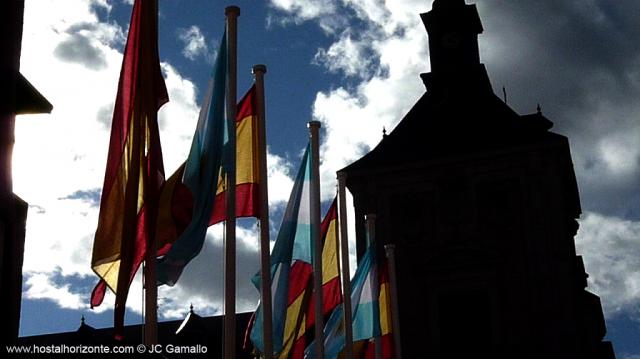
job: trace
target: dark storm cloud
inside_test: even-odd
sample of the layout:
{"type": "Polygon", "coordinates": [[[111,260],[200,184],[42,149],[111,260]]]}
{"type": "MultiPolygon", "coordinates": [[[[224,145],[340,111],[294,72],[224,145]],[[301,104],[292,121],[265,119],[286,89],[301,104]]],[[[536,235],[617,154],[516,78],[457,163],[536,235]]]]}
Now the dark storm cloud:
{"type": "Polygon", "coordinates": [[[571,1],[545,0],[533,2],[486,0],[477,2],[485,31],[480,37],[481,51],[496,90],[506,85],[510,105],[522,113],[534,112],[537,102],[542,104],[543,113],[555,123],[554,131],[569,136],[574,162],[582,197],[583,209],[635,220],[640,219],[640,150],[640,107],[636,101],[640,96],[640,47],[637,40],[640,36],[640,28],[637,24],[636,14],[640,13],[640,3],[635,1],[571,1]],[[617,163],[627,170],[614,170],[617,163]]]}
{"type": "Polygon", "coordinates": [[[76,33],[71,35],[68,39],[58,44],[54,51],[54,55],[59,59],[66,62],[78,63],[92,70],[101,70],[106,68],[107,64],[104,52],[93,44],[91,42],[87,37],[79,33],[76,33]]]}

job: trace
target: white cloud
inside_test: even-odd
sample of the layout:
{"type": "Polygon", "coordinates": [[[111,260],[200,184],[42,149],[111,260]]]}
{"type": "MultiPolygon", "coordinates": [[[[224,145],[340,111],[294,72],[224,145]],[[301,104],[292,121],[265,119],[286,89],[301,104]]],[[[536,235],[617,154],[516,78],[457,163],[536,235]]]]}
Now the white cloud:
{"type": "MultiPolygon", "coordinates": [[[[515,109],[525,108],[524,113],[533,113],[537,102],[546,99],[552,108],[544,113],[557,123],[555,131],[569,134],[584,206],[637,219],[638,213],[638,180],[640,173],[640,124],[637,120],[640,113],[635,103],[640,83],[636,66],[624,73],[624,81],[610,68],[603,68],[602,61],[610,61],[591,54],[594,60],[582,57],[583,61],[576,63],[576,51],[591,51],[588,47],[607,46],[605,42],[586,41],[581,48],[566,49],[564,38],[591,19],[592,13],[575,12],[580,6],[568,2],[561,6],[563,12],[555,11],[556,2],[545,2],[545,9],[555,17],[541,23],[534,16],[536,27],[546,35],[536,34],[519,22],[531,17],[527,6],[514,3],[507,6],[497,0],[477,3],[486,31],[480,38],[481,60],[486,63],[495,84],[510,84],[509,91],[515,109]],[[544,32],[549,27],[553,32],[544,32]]],[[[313,108],[313,118],[321,121],[325,134],[321,146],[323,199],[333,197],[336,171],[360,157],[380,141],[384,125],[389,133],[425,90],[418,75],[429,70],[427,35],[418,15],[431,9],[430,2],[418,0],[395,1],[347,0],[329,13],[315,12],[312,17],[303,15],[295,9],[307,5],[307,0],[288,1],[286,6],[277,6],[278,1],[272,0],[275,7],[286,13],[294,24],[313,19],[322,29],[324,20],[331,17],[354,16],[358,21],[342,21],[327,34],[332,42],[311,60],[326,67],[330,72],[341,72],[348,77],[359,76],[358,82],[317,93],[313,108]]],[[[626,221],[612,215],[589,213],[582,219],[577,246],[584,255],[592,289],[600,295],[607,315],[632,308],[640,303],[639,225],[637,221],[626,221]]],[[[596,21],[606,24],[600,7],[596,21]]],[[[612,52],[601,48],[598,54],[612,52]]],[[[538,3],[530,5],[539,11],[538,3]]]]}
{"type": "MultiPolygon", "coordinates": [[[[14,191],[29,203],[23,272],[25,277],[24,299],[50,299],[63,308],[87,309],[91,288],[77,287],[78,280],[91,282],[97,279],[90,267],[93,239],[98,217],[98,203],[104,175],[113,107],[122,59],[121,47],[125,39],[123,29],[115,23],[100,22],[93,10],[95,5],[105,7],[106,1],[67,1],[63,7],[56,1],[26,2],[21,71],[55,105],[51,115],[20,116],[17,120],[13,167],[14,191]],[[59,45],[67,41],[70,49],[59,50],[59,45]],[[73,35],[82,39],[69,43],[73,35]],[[86,53],[94,58],[88,63],[86,53]],[[54,56],[57,48],[60,56],[54,56]],[[41,66],[45,58],[47,66],[41,66]]],[[[170,99],[158,112],[166,175],[170,175],[187,157],[198,114],[197,90],[194,84],[182,76],[170,63],[161,64],[170,99]]],[[[203,283],[201,274],[209,275],[215,265],[221,263],[220,225],[212,229],[204,252],[187,268],[183,283],[162,293],[160,312],[165,318],[174,318],[185,312],[191,302],[204,314],[217,312],[221,280],[219,275],[203,283]],[[198,273],[195,277],[189,277],[189,273],[198,273]]],[[[257,270],[257,229],[238,227],[239,265],[238,290],[242,297],[238,307],[246,311],[254,306],[258,294],[248,280],[257,270]]],[[[277,205],[287,200],[292,184],[286,159],[269,153],[270,204],[277,205]]],[[[128,309],[141,313],[141,281],[139,273],[131,286],[128,309]]],[[[103,304],[94,310],[100,312],[113,308],[114,297],[109,291],[103,304]]],[[[197,45],[193,51],[207,50],[197,45]]]]}
{"type": "Polygon", "coordinates": [[[580,222],[580,227],[576,240],[576,245],[578,253],[583,255],[586,269],[590,276],[588,280],[590,290],[601,296],[606,316],[610,316],[619,312],[636,308],[640,300],[640,222],[604,216],[594,213],[587,213],[580,222]]]}
{"type": "Polygon", "coordinates": [[[271,5],[277,9],[291,14],[302,21],[316,18],[334,13],[337,5],[335,0],[272,0],[271,5]]]}
{"type": "Polygon", "coordinates": [[[58,286],[51,282],[49,274],[45,273],[31,274],[25,281],[26,292],[24,294],[25,297],[31,299],[49,299],[55,301],[60,307],[68,309],[85,309],[88,307],[85,301],[76,293],[72,293],[69,288],[69,285],[58,286]]]}
{"type": "Polygon", "coordinates": [[[188,28],[182,28],[178,29],[178,38],[185,43],[182,53],[185,57],[191,60],[194,60],[200,55],[207,57],[207,52],[208,50],[204,35],[202,33],[199,27],[195,25],[193,25],[188,28]]]}

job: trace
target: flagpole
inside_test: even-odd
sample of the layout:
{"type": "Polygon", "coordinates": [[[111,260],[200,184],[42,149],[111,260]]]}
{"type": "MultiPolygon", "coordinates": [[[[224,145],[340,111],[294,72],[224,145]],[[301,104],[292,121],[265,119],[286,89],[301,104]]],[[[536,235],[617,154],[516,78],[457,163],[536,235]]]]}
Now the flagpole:
{"type": "MultiPolygon", "coordinates": [[[[366,217],[366,222],[367,230],[369,241],[368,245],[373,249],[374,253],[374,257],[377,257],[375,232],[375,228],[376,214],[372,213],[368,213],[366,217]]],[[[375,301],[379,301],[379,286],[377,266],[378,266],[377,259],[373,268],[373,292],[372,294],[375,301]]],[[[379,336],[374,337],[375,359],[382,359],[381,335],[377,335],[379,336]]]]}
{"type": "Polygon", "coordinates": [[[400,324],[399,317],[399,308],[397,296],[397,280],[396,273],[395,250],[395,244],[389,244],[385,246],[386,256],[388,260],[388,268],[391,303],[392,325],[394,344],[395,359],[402,359],[401,346],[400,324]]]}
{"type": "MultiPolygon", "coordinates": [[[[148,218],[150,223],[146,223],[146,232],[147,248],[145,256],[144,275],[144,290],[145,296],[144,321],[144,344],[149,346],[157,343],[157,272],[156,265],[157,261],[156,256],[156,238],[155,224],[157,220],[157,209],[158,193],[154,192],[151,196],[146,195],[145,201],[148,218]]],[[[150,181],[155,180],[149,177],[156,174],[148,174],[149,167],[144,170],[144,183],[149,191],[152,187],[150,181]]],[[[157,18],[158,14],[158,0],[153,0],[152,4],[153,10],[153,16],[156,18],[154,22],[157,27],[158,24],[157,18]]],[[[158,32],[156,27],[155,33],[158,32]]]]}
{"type": "MultiPolygon", "coordinates": [[[[340,236],[341,258],[342,278],[344,310],[344,323],[352,323],[351,290],[350,276],[349,259],[348,228],[347,223],[346,200],[346,192],[345,188],[346,180],[346,173],[342,172],[337,172],[338,188],[338,200],[339,222],[340,236]]],[[[345,325],[345,359],[353,359],[353,330],[352,325],[345,325]]]]}
{"type": "Polygon", "coordinates": [[[261,299],[263,318],[263,325],[264,359],[271,359],[273,354],[272,335],[272,314],[270,246],[268,195],[267,160],[265,109],[264,78],[267,69],[265,65],[259,64],[253,66],[252,70],[255,78],[257,110],[258,143],[259,179],[260,207],[259,211],[260,235],[261,295],[261,299]]]}
{"type": "Polygon", "coordinates": [[[311,155],[310,193],[311,239],[313,250],[313,283],[315,304],[314,302],[316,354],[316,358],[323,359],[324,357],[323,314],[322,281],[322,252],[323,246],[320,231],[321,218],[320,217],[320,191],[319,168],[319,130],[321,125],[319,121],[310,121],[308,125],[310,133],[311,155]]]}
{"type": "Polygon", "coordinates": [[[226,157],[228,161],[226,168],[226,189],[225,198],[226,202],[225,247],[225,268],[224,275],[225,279],[224,302],[224,341],[223,350],[225,359],[235,359],[236,339],[236,327],[235,323],[236,301],[236,212],[235,204],[236,196],[236,107],[237,101],[236,97],[237,56],[237,18],[240,14],[240,8],[236,6],[227,6],[225,10],[227,33],[227,52],[228,56],[227,67],[226,112],[227,118],[228,140],[227,146],[230,150],[226,157]]]}

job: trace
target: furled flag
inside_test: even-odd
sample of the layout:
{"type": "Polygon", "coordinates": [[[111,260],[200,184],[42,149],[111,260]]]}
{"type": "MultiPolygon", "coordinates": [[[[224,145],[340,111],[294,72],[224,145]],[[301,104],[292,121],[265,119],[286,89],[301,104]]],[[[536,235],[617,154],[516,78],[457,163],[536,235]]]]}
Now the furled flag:
{"type": "Polygon", "coordinates": [[[113,116],[110,142],[100,208],[98,225],[95,235],[92,257],[92,269],[116,295],[114,322],[116,337],[120,336],[123,326],[125,307],[130,284],[146,252],[148,238],[153,238],[159,192],[164,180],[164,173],[156,111],[169,100],[160,68],[157,41],[157,1],[138,1],[134,3],[129,31],[125,48],[113,116]]]}
{"type": "MultiPolygon", "coordinates": [[[[237,178],[236,193],[236,217],[259,217],[259,181],[263,179],[259,172],[257,160],[258,156],[258,147],[256,91],[253,85],[237,105],[236,128],[237,137],[236,174],[237,178]]],[[[158,213],[158,222],[156,231],[157,255],[162,256],[167,253],[171,246],[184,231],[191,221],[193,212],[193,197],[187,186],[182,182],[185,165],[184,162],[164,184],[160,197],[158,213]]],[[[222,178],[219,177],[213,212],[209,224],[212,225],[224,220],[226,215],[224,204],[225,198],[222,178]]],[[[92,294],[91,301],[92,307],[98,306],[102,303],[106,290],[106,283],[101,280],[96,286],[92,294]]]]}
{"type": "MultiPolygon", "coordinates": [[[[370,246],[363,256],[352,281],[352,292],[351,297],[352,303],[352,318],[353,338],[354,342],[380,336],[381,332],[379,313],[379,305],[378,301],[375,297],[374,287],[376,282],[376,269],[373,250],[370,246]]],[[[324,332],[324,346],[325,350],[324,354],[326,359],[336,359],[343,349],[345,344],[343,304],[340,304],[333,312],[325,325],[324,332]]],[[[315,358],[314,341],[305,349],[305,358],[310,359],[315,358]]]]}
{"type": "MultiPolygon", "coordinates": [[[[310,192],[311,152],[308,145],[304,155],[293,187],[271,257],[271,268],[273,308],[273,352],[284,359],[297,338],[298,328],[304,328],[303,316],[297,313],[304,313],[304,296],[300,295],[307,289],[312,272],[311,257],[310,192]]],[[[262,307],[258,306],[256,317],[250,335],[251,340],[258,351],[264,352],[262,307]]],[[[260,290],[260,278],[259,274],[253,278],[254,285],[260,290]]]]}
{"type": "Polygon", "coordinates": [[[168,251],[158,262],[158,284],[174,285],[185,267],[200,251],[204,243],[215,203],[216,193],[213,189],[217,187],[220,177],[224,175],[221,167],[224,160],[225,145],[228,138],[225,117],[225,103],[227,71],[226,31],[222,39],[215,63],[213,73],[200,112],[189,155],[184,165],[182,181],[193,197],[193,207],[190,221],[184,230],[168,251]]]}

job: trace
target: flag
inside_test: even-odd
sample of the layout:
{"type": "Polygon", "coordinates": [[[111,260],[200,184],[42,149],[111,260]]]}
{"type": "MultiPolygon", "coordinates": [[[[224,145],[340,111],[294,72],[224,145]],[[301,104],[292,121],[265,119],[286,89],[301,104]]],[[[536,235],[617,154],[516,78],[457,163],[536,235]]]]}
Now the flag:
{"type": "MultiPolygon", "coordinates": [[[[225,145],[228,138],[228,131],[225,119],[225,102],[227,67],[226,31],[222,39],[215,63],[214,68],[200,112],[189,155],[182,169],[182,182],[191,194],[193,203],[191,218],[186,227],[164,255],[158,262],[158,284],[174,285],[185,267],[201,250],[215,205],[216,196],[214,191],[224,173],[221,169],[224,158],[225,145]]],[[[169,180],[170,185],[178,181],[177,177],[169,180]]],[[[166,244],[160,241],[159,246],[166,244]]]]}
{"type": "MultiPolygon", "coordinates": [[[[334,199],[321,224],[321,237],[323,242],[322,263],[322,267],[323,279],[322,283],[323,293],[323,313],[325,316],[331,313],[342,301],[342,297],[340,277],[340,270],[338,254],[338,228],[337,205],[337,198],[334,199]]],[[[290,358],[293,359],[303,358],[307,340],[311,336],[307,333],[314,333],[311,329],[315,323],[314,298],[312,294],[312,276],[308,276],[309,288],[304,294],[307,298],[303,300],[308,303],[307,308],[304,313],[299,313],[305,315],[304,326],[299,332],[299,335],[292,348],[290,358]]]]}
{"type": "Polygon", "coordinates": [[[103,290],[108,286],[116,295],[114,322],[116,336],[120,336],[122,331],[126,301],[130,284],[147,250],[148,236],[153,236],[153,225],[156,220],[158,195],[164,180],[164,173],[156,111],[169,100],[160,67],[157,43],[157,3],[153,1],[135,1],[133,8],[130,26],[124,53],[113,116],[109,149],[100,206],[98,225],[95,236],[91,262],[93,271],[104,281],[103,290]]]}
{"type": "MultiPolygon", "coordinates": [[[[258,144],[256,89],[253,85],[238,104],[236,120],[237,142],[236,173],[237,177],[236,194],[236,217],[258,217],[260,198],[258,189],[260,180],[264,178],[259,172],[258,161],[258,144]]],[[[171,246],[184,231],[191,221],[193,210],[193,197],[189,189],[182,181],[184,174],[185,162],[167,180],[162,189],[159,202],[158,222],[156,231],[157,255],[162,256],[168,252],[171,246]]],[[[226,218],[226,210],[224,206],[225,198],[222,177],[219,177],[214,206],[209,225],[213,225],[222,221],[226,218]]],[[[91,298],[91,306],[96,307],[102,303],[107,287],[105,282],[101,280],[93,290],[91,298]]]]}
{"type": "MultiPolygon", "coordinates": [[[[380,336],[381,331],[380,327],[379,308],[379,304],[377,299],[374,295],[374,290],[376,271],[373,248],[369,247],[363,256],[352,281],[352,292],[351,297],[353,338],[354,342],[380,336]]],[[[338,358],[338,356],[343,349],[345,344],[344,323],[344,304],[342,303],[332,312],[324,328],[324,337],[325,359],[332,359],[338,358]]],[[[312,342],[305,351],[305,358],[311,359],[315,357],[315,351],[313,350],[314,342],[312,342]]]]}
{"type": "MultiPolygon", "coordinates": [[[[304,298],[302,294],[306,292],[312,274],[311,257],[310,193],[311,155],[309,146],[307,146],[287,206],[271,257],[271,272],[272,286],[271,291],[273,307],[273,345],[274,353],[282,357],[290,350],[298,336],[300,328],[304,328],[303,317],[300,313],[304,313],[304,298]]],[[[250,335],[251,340],[258,351],[264,352],[262,309],[260,305],[250,335]]],[[[260,279],[259,274],[253,277],[253,284],[260,290],[260,279]]]]}
{"type": "MultiPolygon", "coordinates": [[[[236,217],[259,217],[259,184],[262,179],[259,169],[259,148],[258,135],[257,96],[254,84],[237,105],[236,124],[236,217]]],[[[214,207],[211,219],[211,224],[218,223],[226,219],[226,202],[224,184],[221,177],[218,182],[214,207]]]]}
{"type": "MultiPolygon", "coordinates": [[[[391,298],[388,269],[388,260],[384,262],[380,269],[379,278],[380,287],[379,296],[380,323],[381,335],[380,341],[382,349],[382,359],[392,359],[394,356],[394,347],[392,321],[391,298]]],[[[354,343],[354,358],[375,359],[375,345],[374,340],[370,339],[354,343]]]]}

